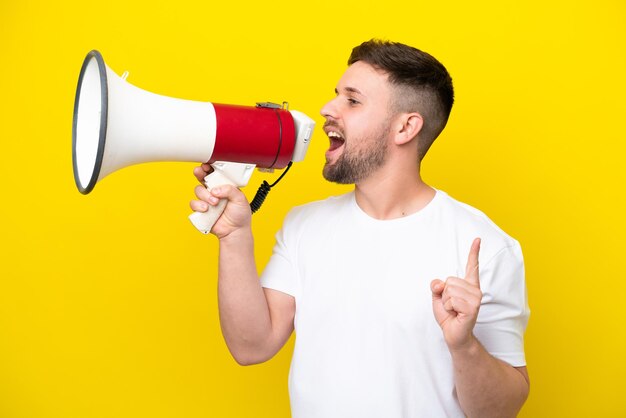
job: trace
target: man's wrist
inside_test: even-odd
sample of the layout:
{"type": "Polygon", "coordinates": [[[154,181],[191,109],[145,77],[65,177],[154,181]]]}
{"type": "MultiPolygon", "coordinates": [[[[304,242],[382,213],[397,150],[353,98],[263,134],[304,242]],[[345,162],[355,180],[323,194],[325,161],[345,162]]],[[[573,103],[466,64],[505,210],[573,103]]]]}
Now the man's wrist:
{"type": "Polygon", "coordinates": [[[252,232],[250,226],[246,226],[244,227],[238,228],[232,231],[226,235],[222,237],[218,237],[220,245],[229,245],[231,244],[240,245],[242,241],[252,240],[252,232]]]}
{"type": "Polygon", "coordinates": [[[476,356],[482,348],[482,346],[472,332],[467,339],[467,340],[459,344],[452,346],[448,346],[449,351],[453,357],[460,357],[471,358],[476,356]]]}

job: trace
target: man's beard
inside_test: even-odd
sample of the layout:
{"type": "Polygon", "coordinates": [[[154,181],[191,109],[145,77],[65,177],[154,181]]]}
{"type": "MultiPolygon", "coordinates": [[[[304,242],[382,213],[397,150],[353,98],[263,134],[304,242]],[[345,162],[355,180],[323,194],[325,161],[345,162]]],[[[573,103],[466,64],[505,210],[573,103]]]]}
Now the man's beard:
{"type": "Polygon", "coordinates": [[[326,180],[341,184],[355,184],[366,178],[382,165],[385,161],[387,154],[387,145],[386,138],[390,125],[389,121],[386,121],[376,133],[368,138],[354,139],[350,139],[356,143],[361,142],[367,143],[369,147],[352,151],[347,149],[347,141],[344,145],[344,149],[342,154],[334,164],[326,163],[323,169],[323,175],[326,180]]]}

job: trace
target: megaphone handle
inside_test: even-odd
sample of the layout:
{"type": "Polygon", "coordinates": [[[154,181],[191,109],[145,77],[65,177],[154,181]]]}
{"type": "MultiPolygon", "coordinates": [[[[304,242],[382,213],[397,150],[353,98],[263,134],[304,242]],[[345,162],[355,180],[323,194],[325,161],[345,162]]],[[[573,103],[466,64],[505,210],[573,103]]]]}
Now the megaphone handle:
{"type": "MultiPolygon", "coordinates": [[[[214,187],[222,185],[232,185],[236,187],[241,187],[246,186],[255,167],[253,164],[249,164],[225,162],[217,162],[212,164],[214,171],[205,177],[205,185],[209,191],[214,187]]],[[[208,234],[225,209],[228,200],[223,199],[215,206],[210,206],[206,212],[195,212],[188,216],[193,225],[202,233],[208,234]]]]}
{"type": "Polygon", "coordinates": [[[201,232],[205,234],[209,233],[215,223],[219,218],[223,212],[225,208],[227,201],[222,199],[216,206],[210,206],[207,212],[195,212],[189,216],[189,218],[193,225],[201,232]]]}

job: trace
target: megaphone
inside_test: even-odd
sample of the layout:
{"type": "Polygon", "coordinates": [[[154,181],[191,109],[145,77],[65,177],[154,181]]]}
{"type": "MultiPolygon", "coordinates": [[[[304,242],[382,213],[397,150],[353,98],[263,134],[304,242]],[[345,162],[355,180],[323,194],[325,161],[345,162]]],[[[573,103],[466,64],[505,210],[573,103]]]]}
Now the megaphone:
{"type": "MultiPolygon", "coordinates": [[[[316,123],[304,113],[288,109],[287,104],[259,103],[255,106],[243,106],[194,101],[168,97],[142,90],[126,81],[127,73],[119,76],[106,65],[101,54],[95,50],[88,52],[81,68],[74,106],[72,143],[74,178],[79,191],[84,194],[90,193],[97,183],[112,172],[131,165],[148,162],[170,161],[210,163],[215,170],[204,179],[208,188],[229,183],[237,187],[246,186],[255,167],[263,169],[281,169],[304,158],[316,123]]],[[[223,202],[204,213],[196,212],[189,216],[193,224],[203,233],[208,233],[223,211],[227,202],[223,202]]]]}

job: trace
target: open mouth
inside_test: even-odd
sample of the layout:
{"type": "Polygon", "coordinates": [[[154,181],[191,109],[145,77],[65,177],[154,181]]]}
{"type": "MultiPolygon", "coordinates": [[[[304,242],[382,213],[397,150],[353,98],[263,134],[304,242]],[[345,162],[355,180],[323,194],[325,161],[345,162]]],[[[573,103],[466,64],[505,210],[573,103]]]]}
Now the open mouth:
{"type": "Polygon", "coordinates": [[[327,134],[330,140],[330,146],[328,151],[333,151],[339,148],[344,145],[345,141],[343,137],[339,132],[330,130],[327,134]]]}

